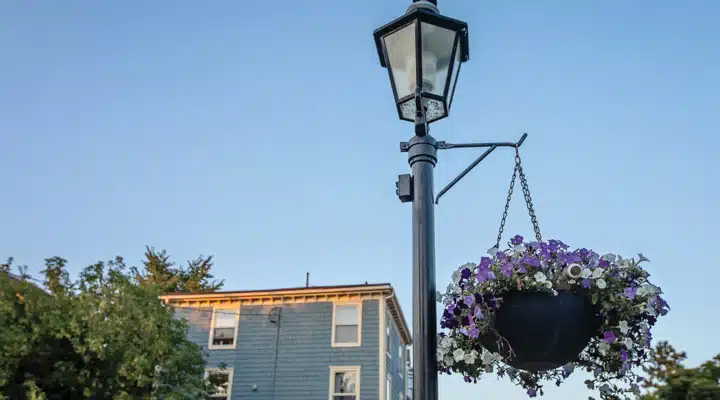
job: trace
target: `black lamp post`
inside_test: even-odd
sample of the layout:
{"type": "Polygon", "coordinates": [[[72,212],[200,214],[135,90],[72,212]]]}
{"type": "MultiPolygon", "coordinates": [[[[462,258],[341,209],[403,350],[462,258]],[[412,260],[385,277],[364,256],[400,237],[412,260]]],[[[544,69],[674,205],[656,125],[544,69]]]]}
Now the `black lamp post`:
{"type": "Polygon", "coordinates": [[[413,400],[437,400],[438,394],[436,356],[437,324],[436,319],[433,169],[437,160],[436,154],[439,144],[429,134],[428,124],[448,116],[461,64],[469,59],[467,23],[439,15],[436,0],[415,0],[403,16],[376,30],[374,36],[381,64],[388,69],[398,114],[401,119],[415,123],[415,135],[409,142],[401,144],[401,151],[408,152],[412,175],[402,175],[397,183],[398,195],[403,202],[413,201],[413,346],[414,373],[413,400]]]}

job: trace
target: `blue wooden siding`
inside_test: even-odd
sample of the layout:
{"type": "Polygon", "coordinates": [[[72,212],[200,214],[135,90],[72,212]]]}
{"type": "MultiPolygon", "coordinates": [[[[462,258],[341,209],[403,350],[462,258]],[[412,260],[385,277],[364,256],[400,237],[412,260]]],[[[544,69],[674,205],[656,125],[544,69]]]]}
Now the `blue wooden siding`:
{"type": "MultiPolygon", "coordinates": [[[[402,343],[396,326],[393,319],[389,318],[391,330],[390,333],[390,342],[387,344],[390,355],[386,355],[386,375],[391,376],[391,386],[392,394],[385,400],[399,400],[401,399],[400,395],[406,391],[405,384],[405,376],[406,372],[405,363],[405,354],[399,354],[399,350],[402,343]]],[[[390,314],[389,310],[386,310],[386,316],[390,314]]],[[[404,352],[405,346],[402,346],[404,352]]]]}
{"type": "Polygon", "coordinates": [[[190,325],[189,338],[194,342],[203,346],[208,353],[207,367],[211,368],[223,363],[234,368],[232,391],[232,399],[265,400],[323,400],[329,397],[330,366],[360,366],[360,400],[377,400],[379,396],[379,302],[375,300],[365,300],[362,307],[362,345],[358,347],[338,348],[331,347],[331,337],[333,306],[332,302],[282,305],[274,396],[272,380],[274,363],[277,324],[269,321],[268,314],[273,307],[261,306],[248,306],[240,308],[240,318],[237,337],[237,349],[207,350],[212,310],[202,311],[195,309],[178,309],[177,316],[187,318],[190,325]],[[253,391],[253,385],[257,385],[257,391],[253,391]]]}

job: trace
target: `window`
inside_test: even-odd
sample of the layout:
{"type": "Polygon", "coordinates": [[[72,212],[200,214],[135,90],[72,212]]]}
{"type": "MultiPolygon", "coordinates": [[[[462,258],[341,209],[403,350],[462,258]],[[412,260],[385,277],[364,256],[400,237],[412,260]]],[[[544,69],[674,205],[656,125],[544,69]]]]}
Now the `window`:
{"type": "Polygon", "coordinates": [[[389,316],[386,319],[386,353],[389,358],[391,358],[391,328],[391,320],[389,316]]]}
{"type": "Polygon", "coordinates": [[[215,368],[211,368],[205,370],[205,379],[209,381],[214,387],[214,389],[210,399],[216,400],[226,400],[231,398],[233,370],[232,368],[219,369],[215,368]]]}
{"type": "Polygon", "coordinates": [[[360,367],[330,367],[330,377],[329,400],[359,400],[360,388],[359,389],[360,375],[360,367]]]}
{"type": "Polygon", "coordinates": [[[386,378],[386,394],[385,399],[387,400],[391,400],[392,398],[392,385],[391,381],[392,379],[390,375],[388,373],[388,375],[386,378]]]}
{"type": "Polygon", "coordinates": [[[214,309],[212,318],[209,342],[209,348],[212,349],[235,348],[237,329],[239,318],[239,309],[214,309]]]}
{"type": "Polygon", "coordinates": [[[399,359],[398,366],[398,370],[401,377],[405,375],[403,371],[405,366],[404,367],[403,350],[403,346],[402,344],[398,346],[398,361],[399,359]]]}
{"type": "Polygon", "coordinates": [[[351,304],[334,304],[332,339],[332,345],[335,347],[359,346],[361,342],[361,303],[353,303],[351,304]]]}

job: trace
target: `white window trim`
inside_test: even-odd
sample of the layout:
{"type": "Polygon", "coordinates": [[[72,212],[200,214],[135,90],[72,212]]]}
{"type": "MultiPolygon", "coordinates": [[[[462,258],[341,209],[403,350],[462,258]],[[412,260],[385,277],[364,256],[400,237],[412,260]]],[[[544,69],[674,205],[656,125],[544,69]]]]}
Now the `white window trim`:
{"type": "Polygon", "coordinates": [[[239,324],[239,319],[240,309],[237,307],[229,307],[225,308],[221,307],[217,307],[213,309],[211,320],[211,325],[209,333],[208,344],[208,349],[212,350],[223,349],[235,349],[237,345],[237,341],[239,324]],[[233,345],[217,345],[213,344],[213,339],[215,326],[216,312],[218,311],[231,312],[235,312],[235,328],[233,341],[233,345]]]}
{"type": "Polygon", "coordinates": [[[224,369],[218,368],[205,368],[204,380],[208,380],[210,373],[227,373],[228,375],[227,400],[232,398],[232,389],[234,369],[235,368],[229,367],[224,369]]]}
{"type": "Polygon", "coordinates": [[[334,400],[335,391],[334,384],[334,378],[336,373],[352,372],[356,373],[356,378],[355,393],[347,393],[350,395],[355,395],[356,400],[360,400],[360,393],[361,371],[361,366],[329,366],[329,400],[334,400]]]}
{"type": "Polygon", "coordinates": [[[362,340],[362,312],[363,306],[362,301],[353,301],[349,302],[333,302],[333,312],[331,330],[331,347],[357,347],[361,346],[362,340]],[[357,319],[358,339],[356,343],[336,343],[335,339],[336,329],[336,310],[337,306],[348,306],[350,305],[354,305],[358,308],[357,319]]]}

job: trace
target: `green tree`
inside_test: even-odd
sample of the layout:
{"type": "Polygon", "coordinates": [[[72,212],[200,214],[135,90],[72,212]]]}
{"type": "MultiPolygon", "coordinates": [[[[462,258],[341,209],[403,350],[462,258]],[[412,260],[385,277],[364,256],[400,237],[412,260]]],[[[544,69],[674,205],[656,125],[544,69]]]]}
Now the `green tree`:
{"type": "Polygon", "coordinates": [[[185,268],[180,267],[175,264],[165,250],[158,251],[151,247],[146,247],[142,270],[133,266],[132,271],[139,285],[144,286],[152,285],[160,288],[162,292],[212,292],[222,288],[224,281],[216,281],[210,271],[213,265],[212,256],[200,256],[194,260],[188,261],[185,268]]]}
{"type": "Polygon", "coordinates": [[[666,340],[658,343],[651,353],[651,361],[645,369],[648,375],[643,385],[649,392],[642,396],[642,400],[720,400],[720,354],[708,361],[695,368],[686,368],[683,364],[687,357],[685,352],[678,352],[666,340]]]}
{"type": "MultiPolygon", "coordinates": [[[[204,378],[204,361],[202,348],[187,340],[187,322],[175,318],[173,310],[160,301],[158,296],[169,288],[151,281],[139,281],[136,268],[130,271],[120,257],[108,262],[99,262],[84,269],[76,281],[70,281],[64,258],[47,258],[43,273],[46,292],[26,280],[20,283],[0,278],[0,394],[0,398],[15,399],[93,399],[97,400],[144,399],[207,399],[210,388],[204,378]]],[[[210,259],[204,258],[207,262],[191,268],[166,271],[172,274],[163,282],[172,282],[176,277],[179,288],[207,288],[212,277],[209,273],[210,259]]],[[[0,265],[0,273],[9,271],[12,261],[0,265]]],[[[163,262],[172,267],[165,257],[163,262]]]]}

